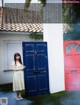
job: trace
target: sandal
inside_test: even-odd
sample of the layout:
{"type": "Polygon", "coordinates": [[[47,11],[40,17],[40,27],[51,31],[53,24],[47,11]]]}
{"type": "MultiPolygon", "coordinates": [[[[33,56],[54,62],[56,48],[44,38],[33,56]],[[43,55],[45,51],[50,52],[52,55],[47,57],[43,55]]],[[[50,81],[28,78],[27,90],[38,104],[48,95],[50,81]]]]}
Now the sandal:
{"type": "Polygon", "coordinates": [[[24,98],[21,96],[19,96],[20,100],[22,100],[24,98]]]}
{"type": "Polygon", "coordinates": [[[16,97],[16,100],[20,100],[20,97],[16,97]]]}

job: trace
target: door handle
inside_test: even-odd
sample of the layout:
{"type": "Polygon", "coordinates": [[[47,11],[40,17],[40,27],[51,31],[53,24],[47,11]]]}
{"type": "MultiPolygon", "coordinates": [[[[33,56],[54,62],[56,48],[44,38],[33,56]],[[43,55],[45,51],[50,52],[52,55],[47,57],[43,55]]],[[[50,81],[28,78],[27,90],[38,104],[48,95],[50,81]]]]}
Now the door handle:
{"type": "Polygon", "coordinates": [[[71,72],[77,72],[77,70],[71,70],[71,72]]]}
{"type": "Polygon", "coordinates": [[[34,71],[33,74],[37,74],[46,73],[46,71],[34,71]]]}
{"type": "Polygon", "coordinates": [[[34,51],[34,55],[37,55],[37,51],[34,51]]]}
{"type": "Polygon", "coordinates": [[[34,74],[40,74],[40,72],[36,72],[38,71],[34,72],[32,73],[34,74]]]}

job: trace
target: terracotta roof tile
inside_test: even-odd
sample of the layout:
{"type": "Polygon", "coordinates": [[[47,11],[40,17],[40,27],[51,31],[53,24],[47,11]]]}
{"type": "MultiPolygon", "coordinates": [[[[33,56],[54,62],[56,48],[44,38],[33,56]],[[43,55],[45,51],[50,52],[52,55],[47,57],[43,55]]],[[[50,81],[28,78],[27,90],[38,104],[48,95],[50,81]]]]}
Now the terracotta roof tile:
{"type": "Polygon", "coordinates": [[[7,8],[3,8],[3,18],[0,14],[0,32],[1,30],[8,31],[14,31],[18,32],[16,31],[25,32],[43,32],[42,17],[39,11],[38,12],[34,11],[30,11],[17,9],[7,8]],[[3,19],[3,25],[2,22],[2,17],[3,19]]]}

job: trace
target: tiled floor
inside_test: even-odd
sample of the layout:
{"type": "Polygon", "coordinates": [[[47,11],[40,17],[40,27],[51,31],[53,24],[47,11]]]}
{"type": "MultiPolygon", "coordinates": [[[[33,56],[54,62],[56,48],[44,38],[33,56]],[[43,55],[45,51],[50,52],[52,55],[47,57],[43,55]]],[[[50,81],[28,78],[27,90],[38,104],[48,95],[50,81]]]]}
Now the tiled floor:
{"type": "MultiPolygon", "coordinates": [[[[1,92],[0,93],[0,99],[3,97],[8,99],[8,105],[29,105],[33,102],[31,101],[26,99],[20,100],[16,100],[16,93],[12,92],[7,93],[1,92]]],[[[1,105],[1,104],[0,103],[0,105],[1,105]]]]}

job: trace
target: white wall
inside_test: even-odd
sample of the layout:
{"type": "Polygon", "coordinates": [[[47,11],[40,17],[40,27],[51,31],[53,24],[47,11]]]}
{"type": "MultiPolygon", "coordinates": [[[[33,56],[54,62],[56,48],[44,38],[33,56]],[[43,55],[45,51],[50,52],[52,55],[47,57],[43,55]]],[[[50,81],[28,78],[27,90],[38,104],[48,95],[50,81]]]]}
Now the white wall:
{"type": "MultiPolygon", "coordinates": [[[[64,61],[63,46],[63,24],[59,23],[53,23],[49,24],[51,23],[47,23],[43,25],[44,29],[44,41],[47,41],[48,43],[48,52],[49,68],[49,79],[50,89],[50,93],[53,93],[65,90],[65,86],[63,85],[65,85],[64,80],[64,61]]],[[[55,2],[55,0],[53,2],[51,1],[53,0],[48,0],[46,1],[51,3],[55,2]]],[[[61,2],[61,0],[56,0],[59,2],[61,2]]]]}
{"type": "MultiPolygon", "coordinates": [[[[15,1],[11,0],[4,0],[4,3],[25,3],[26,0],[13,0],[15,1]]],[[[38,3],[40,1],[36,0],[32,0],[31,2],[34,3],[38,3]]]]}
{"type": "Polygon", "coordinates": [[[4,0],[4,3],[25,3],[25,0],[4,0]]]}
{"type": "MultiPolygon", "coordinates": [[[[13,72],[3,72],[4,68],[5,68],[4,65],[4,41],[36,41],[31,39],[30,39],[28,35],[16,35],[18,34],[13,35],[9,34],[11,35],[1,35],[0,33],[0,84],[11,83],[12,82],[13,72]]],[[[22,50],[22,45],[21,48],[22,50]]],[[[7,55],[6,54],[6,56],[7,56],[7,55]]]]}
{"type": "MultiPolygon", "coordinates": [[[[25,0],[4,0],[4,3],[25,3],[25,0]]],[[[39,3],[39,1],[37,0],[32,0],[31,3],[39,3]]],[[[0,1],[0,6],[2,6],[2,4],[1,0],[0,1]]]]}
{"type": "Polygon", "coordinates": [[[62,3],[62,0],[47,0],[47,3],[62,3]]]}
{"type": "Polygon", "coordinates": [[[0,6],[2,6],[2,1],[0,0],[0,6]]]}
{"type": "Polygon", "coordinates": [[[53,93],[64,90],[64,64],[63,60],[64,62],[63,49],[63,31],[62,31],[63,29],[63,25],[61,24],[47,24],[45,25],[44,26],[44,41],[47,41],[48,43],[48,54],[49,68],[49,79],[50,89],[50,93],[53,93]]]}

